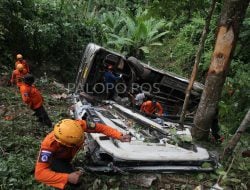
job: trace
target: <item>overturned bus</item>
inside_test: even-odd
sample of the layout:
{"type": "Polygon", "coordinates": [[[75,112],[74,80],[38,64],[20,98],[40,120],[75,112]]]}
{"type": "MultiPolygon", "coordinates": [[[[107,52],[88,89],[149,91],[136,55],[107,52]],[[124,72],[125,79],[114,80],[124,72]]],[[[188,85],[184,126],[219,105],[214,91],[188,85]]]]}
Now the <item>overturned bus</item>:
{"type": "Polygon", "coordinates": [[[126,58],[126,57],[117,53],[108,50],[95,44],[91,43],[86,48],[78,68],[73,96],[73,108],[71,114],[76,119],[85,119],[106,124],[124,133],[130,134],[132,138],[131,142],[125,143],[109,138],[102,134],[91,133],[86,135],[87,146],[86,147],[89,160],[86,168],[92,171],[114,172],[145,171],[170,172],[175,171],[210,171],[217,167],[217,160],[216,156],[205,149],[193,143],[190,131],[192,124],[192,115],[195,111],[200,99],[203,85],[196,82],[192,88],[188,110],[189,116],[185,122],[185,126],[180,126],[178,122],[179,115],[185,96],[185,91],[189,80],[171,73],[162,71],[145,64],[133,57],[126,58]],[[147,99],[153,98],[162,104],[164,110],[167,110],[162,117],[145,115],[131,105],[128,96],[128,92],[139,89],[146,94],[147,99]],[[107,65],[112,65],[113,71],[121,77],[118,82],[115,98],[111,100],[107,100],[107,94],[104,83],[104,75],[107,65]]]}

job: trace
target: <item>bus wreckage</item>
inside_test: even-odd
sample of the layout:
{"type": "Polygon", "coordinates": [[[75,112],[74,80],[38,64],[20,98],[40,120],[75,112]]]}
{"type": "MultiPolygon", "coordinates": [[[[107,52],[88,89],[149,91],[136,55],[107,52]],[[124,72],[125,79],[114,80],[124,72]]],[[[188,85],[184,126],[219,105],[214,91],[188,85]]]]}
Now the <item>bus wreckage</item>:
{"type": "Polygon", "coordinates": [[[98,133],[94,133],[86,134],[86,156],[89,158],[85,168],[91,171],[102,172],[167,172],[190,171],[213,171],[217,166],[218,162],[216,156],[205,149],[193,143],[190,131],[192,125],[192,117],[198,105],[203,87],[201,83],[195,83],[192,90],[188,107],[188,115],[183,127],[179,126],[178,119],[185,96],[185,90],[188,84],[188,80],[179,76],[153,68],[141,62],[132,56],[128,58],[99,46],[91,43],[87,46],[78,68],[73,95],[73,104],[71,112],[72,116],[76,119],[85,119],[106,124],[124,133],[130,134],[132,138],[131,142],[121,142],[98,133]],[[154,116],[150,117],[145,115],[129,104],[129,99],[127,96],[127,92],[136,87],[140,87],[147,97],[155,99],[162,104],[167,113],[160,117],[154,116]],[[107,64],[112,64],[115,72],[123,76],[118,82],[117,92],[113,100],[107,100],[106,92],[103,88],[103,77],[107,64]],[[157,91],[153,88],[157,85],[157,91]]]}

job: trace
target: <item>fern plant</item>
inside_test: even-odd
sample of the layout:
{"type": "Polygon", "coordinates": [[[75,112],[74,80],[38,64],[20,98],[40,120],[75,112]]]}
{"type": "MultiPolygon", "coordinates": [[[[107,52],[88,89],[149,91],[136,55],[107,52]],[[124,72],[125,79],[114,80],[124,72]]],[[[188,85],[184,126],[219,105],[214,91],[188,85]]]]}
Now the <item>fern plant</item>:
{"type": "Polygon", "coordinates": [[[163,44],[160,41],[161,37],[167,34],[169,32],[164,30],[167,23],[163,20],[157,20],[154,18],[148,16],[148,11],[146,10],[138,9],[136,16],[134,17],[127,12],[122,9],[117,9],[117,11],[110,13],[106,13],[102,15],[103,27],[106,33],[106,43],[113,48],[114,48],[121,52],[126,54],[135,56],[140,58],[145,54],[149,54],[149,48],[152,46],[159,46],[163,44]]]}

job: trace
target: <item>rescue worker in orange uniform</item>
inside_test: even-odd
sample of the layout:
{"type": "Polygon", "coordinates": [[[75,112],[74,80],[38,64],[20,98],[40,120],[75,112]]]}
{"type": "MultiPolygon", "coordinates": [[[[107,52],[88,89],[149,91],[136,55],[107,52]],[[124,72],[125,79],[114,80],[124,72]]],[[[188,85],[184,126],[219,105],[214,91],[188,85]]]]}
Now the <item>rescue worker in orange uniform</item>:
{"type": "Polygon", "coordinates": [[[83,120],[63,119],[56,124],[53,131],[48,134],[42,142],[41,145],[37,161],[35,167],[35,179],[40,182],[59,189],[64,189],[68,185],[75,185],[79,183],[79,177],[83,174],[79,171],[75,171],[70,163],[73,158],[79,150],[83,145],[84,141],[84,132],[91,133],[102,133],[108,136],[119,140],[122,142],[130,142],[131,140],[130,135],[124,135],[120,132],[113,128],[103,124],[99,123],[95,123],[83,120]]]}
{"type": "Polygon", "coordinates": [[[23,83],[20,87],[20,91],[22,98],[23,102],[25,103],[35,112],[34,115],[38,117],[38,121],[50,127],[52,127],[52,123],[48,115],[43,106],[43,98],[39,90],[33,85],[34,81],[34,77],[31,74],[27,74],[24,76],[23,83]]]}
{"type": "Polygon", "coordinates": [[[11,83],[12,85],[16,84],[19,88],[23,82],[23,77],[26,73],[27,75],[27,70],[24,68],[22,64],[18,64],[16,67],[16,69],[12,72],[11,83]]]}
{"type": "Polygon", "coordinates": [[[158,102],[157,102],[154,100],[150,101],[152,100],[149,100],[145,102],[141,105],[140,111],[146,113],[148,115],[156,114],[158,116],[162,116],[163,114],[163,109],[162,105],[158,102]]]}
{"type": "Polygon", "coordinates": [[[24,68],[25,70],[26,68],[26,70],[29,74],[30,70],[29,67],[26,61],[27,60],[24,60],[22,55],[21,54],[17,54],[16,57],[15,68],[15,70],[18,64],[22,64],[24,68]]]}

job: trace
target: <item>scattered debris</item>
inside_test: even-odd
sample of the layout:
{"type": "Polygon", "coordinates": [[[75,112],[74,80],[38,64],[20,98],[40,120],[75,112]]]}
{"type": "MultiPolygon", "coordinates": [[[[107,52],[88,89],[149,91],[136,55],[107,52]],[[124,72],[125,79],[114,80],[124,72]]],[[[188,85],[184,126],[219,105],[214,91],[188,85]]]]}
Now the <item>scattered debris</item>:
{"type": "Polygon", "coordinates": [[[200,185],[194,188],[196,189],[193,190],[203,190],[203,187],[200,185]]]}
{"type": "Polygon", "coordinates": [[[149,188],[156,179],[157,181],[157,176],[155,175],[147,174],[149,175],[142,174],[144,175],[139,175],[135,178],[131,180],[131,183],[144,187],[148,188],[148,186],[149,188]]]}
{"type": "Polygon", "coordinates": [[[53,81],[53,85],[63,90],[65,90],[65,89],[64,85],[55,81],[53,81]]]}
{"type": "Polygon", "coordinates": [[[210,188],[210,190],[223,190],[223,188],[218,185],[220,184],[216,183],[213,187],[210,188]]]}
{"type": "Polygon", "coordinates": [[[69,96],[65,93],[61,93],[63,94],[54,94],[50,95],[52,96],[52,98],[59,100],[65,99],[69,96]]]}

